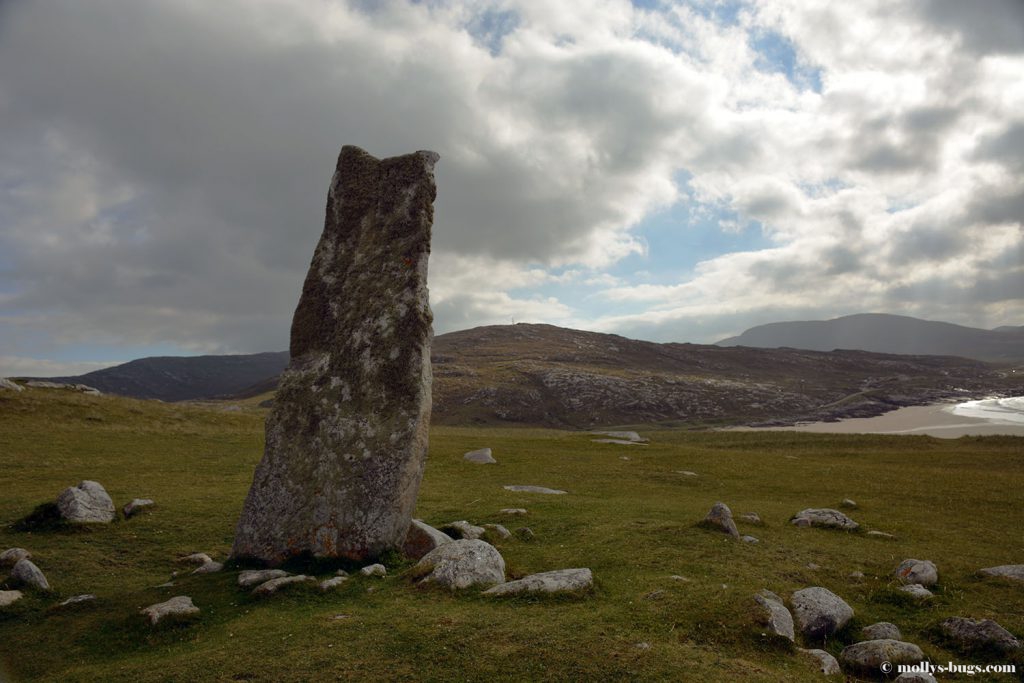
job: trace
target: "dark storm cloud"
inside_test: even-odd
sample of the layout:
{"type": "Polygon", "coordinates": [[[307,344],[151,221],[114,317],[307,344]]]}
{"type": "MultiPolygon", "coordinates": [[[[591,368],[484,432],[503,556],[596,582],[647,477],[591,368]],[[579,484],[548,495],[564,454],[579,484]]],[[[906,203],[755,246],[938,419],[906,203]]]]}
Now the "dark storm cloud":
{"type": "Polygon", "coordinates": [[[923,11],[926,18],[940,27],[956,31],[961,36],[964,46],[973,51],[981,53],[1024,53],[1024,3],[1019,0],[924,0],[923,11]]]}

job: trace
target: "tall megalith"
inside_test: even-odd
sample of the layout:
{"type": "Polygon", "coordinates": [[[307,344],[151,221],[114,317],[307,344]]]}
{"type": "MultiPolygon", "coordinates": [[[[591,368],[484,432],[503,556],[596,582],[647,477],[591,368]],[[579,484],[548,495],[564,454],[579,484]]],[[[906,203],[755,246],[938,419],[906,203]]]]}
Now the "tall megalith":
{"type": "Polygon", "coordinates": [[[432,335],[427,279],[435,187],[433,169],[439,155],[426,151],[379,160],[357,147],[344,146],[329,189],[324,230],[314,254],[293,319],[290,345],[291,363],[281,377],[275,401],[266,423],[266,446],[236,529],[232,557],[275,565],[298,555],[364,561],[402,544],[412,516],[426,458],[431,404],[430,350],[432,335]]]}

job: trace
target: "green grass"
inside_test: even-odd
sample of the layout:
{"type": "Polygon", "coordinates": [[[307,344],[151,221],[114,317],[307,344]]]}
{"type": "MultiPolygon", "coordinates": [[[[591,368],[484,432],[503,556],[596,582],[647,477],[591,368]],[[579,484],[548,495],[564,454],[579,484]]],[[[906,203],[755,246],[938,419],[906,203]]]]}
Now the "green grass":
{"type": "Polygon", "coordinates": [[[235,572],[180,578],[175,588],[154,588],[168,579],[179,555],[201,550],[223,560],[262,448],[263,411],[247,404],[241,411],[44,391],[0,394],[0,548],[27,547],[57,593],[30,596],[0,614],[0,680],[96,681],[591,680],[817,681],[822,676],[786,644],[767,638],[754,620],[753,592],[765,587],[787,598],[794,589],[821,584],[845,598],[857,611],[854,624],[825,647],[836,655],[864,625],[883,620],[895,622],[935,662],[977,663],[1007,661],[953,652],[935,643],[934,626],[949,615],[994,619],[1019,636],[1024,634],[1024,586],[976,578],[977,568],[1024,561],[1024,439],[1007,437],[957,439],[780,433],[647,432],[651,446],[629,447],[592,443],[586,434],[528,429],[435,427],[416,515],[436,525],[459,519],[531,527],[536,540],[498,542],[511,576],[565,567],[591,567],[598,583],[594,592],[582,598],[491,600],[472,592],[457,595],[413,585],[403,564],[392,564],[387,579],[355,578],[328,596],[302,588],[260,601],[235,587],[235,572]],[[83,478],[102,482],[119,507],[134,497],[152,497],[158,508],[99,529],[19,532],[8,526],[83,478]],[[867,527],[896,534],[896,541],[791,526],[787,519],[804,507],[835,507],[846,496],[861,504],[851,515],[867,527]],[[941,571],[938,597],[927,606],[913,605],[894,592],[890,576],[900,559],[933,559],[941,571]],[[735,512],[758,511],[766,526],[738,525],[762,542],[746,545],[697,526],[711,505],[721,499],[735,512]],[[185,593],[203,610],[196,622],[151,630],[137,615],[139,608],[185,593]],[[567,496],[516,494],[501,488],[514,482],[566,489],[567,496]],[[499,464],[482,466],[462,461],[464,451],[490,446],[499,464]],[[54,607],[60,598],[94,592],[99,601],[63,610],[54,607]],[[526,518],[502,518],[499,508],[526,507],[526,518]],[[847,578],[855,570],[867,574],[859,583],[847,578]]]}

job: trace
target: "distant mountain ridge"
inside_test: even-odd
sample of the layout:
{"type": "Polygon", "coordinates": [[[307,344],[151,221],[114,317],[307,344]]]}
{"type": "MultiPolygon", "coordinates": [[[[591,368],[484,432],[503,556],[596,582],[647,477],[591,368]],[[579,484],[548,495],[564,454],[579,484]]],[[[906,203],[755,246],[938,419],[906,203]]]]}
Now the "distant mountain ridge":
{"type": "Polygon", "coordinates": [[[957,356],[998,363],[1024,362],[1024,327],[1004,326],[989,330],[889,314],[857,314],[824,321],[798,321],[771,323],[750,328],[741,334],[716,342],[717,346],[743,346],[759,348],[793,348],[822,351],[851,349],[881,353],[957,356]]]}

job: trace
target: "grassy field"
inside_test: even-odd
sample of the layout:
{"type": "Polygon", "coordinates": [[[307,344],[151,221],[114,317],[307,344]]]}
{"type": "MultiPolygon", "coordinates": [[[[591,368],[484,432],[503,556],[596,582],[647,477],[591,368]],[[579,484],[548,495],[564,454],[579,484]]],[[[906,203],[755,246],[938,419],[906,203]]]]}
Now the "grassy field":
{"type": "MultiPolygon", "coordinates": [[[[950,615],[994,619],[1019,636],[1024,635],[1024,586],[975,577],[978,567],[1024,562],[1024,439],[1009,437],[940,440],[927,437],[836,436],[789,433],[650,432],[646,448],[593,443],[587,434],[540,430],[435,428],[416,515],[435,525],[458,519],[531,527],[535,540],[498,542],[512,576],[566,567],[591,567],[598,583],[593,593],[580,599],[500,600],[417,587],[403,574],[410,565],[392,564],[387,579],[354,578],[333,594],[298,589],[260,601],[235,587],[236,571],[177,579],[174,588],[154,587],[169,580],[176,556],[202,550],[223,561],[262,446],[263,410],[169,404],[39,390],[0,394],[0,548],[27,547],[55,590],[52,596],[31,595],[0,613],[0,679],[63,681],[581,680],[816,681],[823,676],[788,644],[762,635],[751,595],[765,587],[787,598],[793,590],[821,584],[843,597],[857,611],[853,624],[824,647],[837,655],[865,624],[891,620],[935,662],[1009,662],[945,650],[934,635],[935,624],[950,615]],[[159,507],[138,517],[87,531],[15,532],[10,524],[82,479],[101,481],[119,507],[134,497],[152,497],[159,507]],[[864,526],[896,534],[896,541],[789,525],[788,518],[805,507],[835,507],[848,496],[861,506],[850,514],[864,526]],[[941,574],[936,599],[922,607],[901,599],[890,578],[895,565],[907,557],[934,560],[941,574]],[[151,629],[136,615],[140,607],[187,594],[203,612],[192,624],[151,629]],[[740,543],[696,525],[719,499],[735,513],[758,512],[765,526],[737,523],[760,544],[740,543]],[[566,489],[569,496],[541,496],[504,491],[504,484],[532,484],[566,489]],[[490,446],[499,464],[482,466],[463,462],[464,451],[490,446]],[[100,599],[70,609],[54,607],[62,598],[92,592],[100,599]],[[498,511],[511,506],[528,508],[526,518],[503,518],[498,511]]],[[[1016,680],[1008,675],[967,680],[1016,680]]]]}

